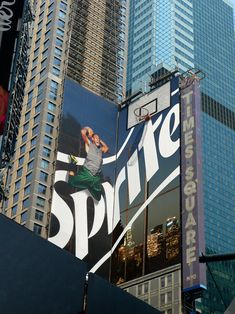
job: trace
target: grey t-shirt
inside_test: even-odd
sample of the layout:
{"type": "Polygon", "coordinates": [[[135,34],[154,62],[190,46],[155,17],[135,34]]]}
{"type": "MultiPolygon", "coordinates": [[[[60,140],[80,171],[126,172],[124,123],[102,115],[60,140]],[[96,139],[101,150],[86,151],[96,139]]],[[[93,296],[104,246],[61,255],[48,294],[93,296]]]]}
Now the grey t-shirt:
{"type": "Polygon", "coordinates": [[[85,167],[94,175],[98,174],[101,170],[102,162],[103,162],[102,155],[102,151],[101,147],[97,147],[94,143],[90,143],[88,152],[83,166],[85,167]]]}

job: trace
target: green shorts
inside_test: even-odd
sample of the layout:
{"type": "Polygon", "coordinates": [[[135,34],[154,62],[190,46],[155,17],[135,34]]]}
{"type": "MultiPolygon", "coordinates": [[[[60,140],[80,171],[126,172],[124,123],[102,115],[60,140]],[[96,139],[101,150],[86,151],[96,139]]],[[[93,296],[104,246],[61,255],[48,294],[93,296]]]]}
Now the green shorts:
{"type": "Polygon", "coordinates": [[[88,189],[91,194],[95,199],[99,201],[101,198],[102,189],[101,180],[101,176],[99,175],[92,175],[90,171],[85,167],[81,167],[78,172],[77,175],[73,176],[69,176],[69,178],[68,183],[72,186],[80,189],[81,190],[88,189]]]}

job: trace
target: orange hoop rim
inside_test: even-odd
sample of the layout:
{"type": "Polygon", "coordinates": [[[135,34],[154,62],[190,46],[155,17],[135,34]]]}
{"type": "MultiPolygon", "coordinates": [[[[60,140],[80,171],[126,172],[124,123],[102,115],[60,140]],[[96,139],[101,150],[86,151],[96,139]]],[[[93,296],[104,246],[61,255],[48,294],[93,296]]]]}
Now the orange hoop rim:
{"type": "Polygon", "coordinates": [[[139,107],[134,110],[134,115],[140,120],[149,120],[150,118],[149,110],[147,108],[141,107],[139,107]],[[141,114],[141,111],[144,110],[145,114],[141,114]],[[140,113],[138,115],[137,111],[138,109],[140,113]]]}

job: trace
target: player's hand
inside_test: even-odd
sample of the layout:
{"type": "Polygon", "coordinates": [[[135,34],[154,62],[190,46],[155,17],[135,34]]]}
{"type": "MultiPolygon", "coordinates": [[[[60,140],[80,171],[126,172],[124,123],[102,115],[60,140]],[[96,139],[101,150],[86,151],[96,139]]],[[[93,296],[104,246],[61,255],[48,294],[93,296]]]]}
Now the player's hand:
{"type": "Polygon", "coordinates": [[[92,137],[93,133],[94,134],[93,130],[89,127],[87,127],[87,129],[88,137],[92,137]]]}

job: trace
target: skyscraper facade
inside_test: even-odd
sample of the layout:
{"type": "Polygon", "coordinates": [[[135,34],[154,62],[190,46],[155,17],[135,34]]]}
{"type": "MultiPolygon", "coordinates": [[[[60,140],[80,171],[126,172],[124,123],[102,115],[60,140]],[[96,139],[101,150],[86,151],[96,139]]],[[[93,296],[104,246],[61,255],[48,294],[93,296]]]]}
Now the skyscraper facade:
{"type": "MultiPolygon", "coordinates": [[[[127,95],[133,93],[140,88],[147,90],[151,74],[162,66],[173,71],[176,67],[182,73],[192,68],[200,69],[206,77],[201,81],[202,105],[203,162],[203,184],[205,215],[206,239],[206,247],[207,253],[226,253],[234,251],[235,235],[232,227],[235,217],[234,210],[235,192],[233,147],[235,142],[234,124],[235,106],[235,44],[233,14],[233,7],[231,1],[217,0],[173,0],[133,1],[130,7],[128,60],[127,73],[127,95]]],[[[202,313],[222,313],[229,304],[235,294],[234,279],[234,265],[231,261],[226,263],[210,265],[208,269],[208,292],[202,299],[202,313]]]]}
{"type": "Polygon", "coordinates": [[[35,17],[26,87],[18,138],[9,176],[6,185],[8,189],[8,198],[3,207],[3,212],[9,217],[43,237],[48,238],[49,215],[51,203],[53,178],[55,167],[55,159],[63,93],[63,82],[66,75],[90,90],[109,99],[117,101],[122,95],[122,79],[120,75],[123,70],[123,49],[124,23],[125,8],[120,1],[66,1],[40,0],[35,3],[35,17]]]}
{"type": "Polygon", "coordinates": [[[125,8],[122,1],[111,1],[72,1],[71,8],[69,49],[68,54],[68,68],[67,75],[80,84],[90,90],[112,101],[116,102],[121,100],[123,93],[123,79],[125,78],[123,64],[124,59],[125,31],[125,19],[126,15],[125,8]]]}

